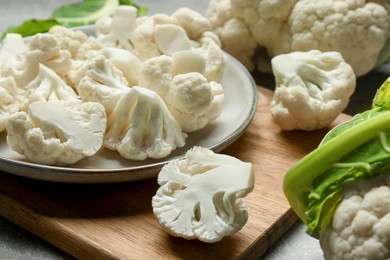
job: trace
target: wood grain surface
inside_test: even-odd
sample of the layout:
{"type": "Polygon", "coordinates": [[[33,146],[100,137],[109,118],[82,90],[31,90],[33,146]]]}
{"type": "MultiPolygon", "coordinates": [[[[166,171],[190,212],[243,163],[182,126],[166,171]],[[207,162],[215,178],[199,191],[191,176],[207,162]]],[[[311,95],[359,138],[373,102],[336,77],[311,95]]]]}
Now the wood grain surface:
{"type": "MultiPolygon", "coordinates": [[[[297,218],[290,208],[282,192],[282,182],[285,172],[301,158],[316,147],[328,129],[309,133],[299,131],[283,132],[273,120],[269,109],[269,102],[272,97],[272,91],[258,87],[259,101],[257,112],[251,124],[241,137],[223,152],[254,164],[256,177],[254,191],[245,198],[249,212],[248,222],[241,231],[214,244],[208,244],[197,241],[190,241],[170,236],[161,229],[152,212],[151,199],[158,187],[155,179],[127,183],[107,184],[65,184],[40,181],[0,173],[0,214],[15,223],[80,259],[234,259],[239,258],[254,259],[260,256],[296,222],[297,218]]],[[[350,116],[342,115],[333,123],[336,124],[346,120],[350,116]]]]}

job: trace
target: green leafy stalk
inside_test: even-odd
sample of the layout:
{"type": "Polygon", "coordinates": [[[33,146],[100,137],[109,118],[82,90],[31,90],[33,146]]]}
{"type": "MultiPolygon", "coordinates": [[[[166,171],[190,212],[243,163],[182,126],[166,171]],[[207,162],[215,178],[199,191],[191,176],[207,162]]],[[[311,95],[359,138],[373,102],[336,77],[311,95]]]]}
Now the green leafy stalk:
{"type": "Polygon", "coordinates": [[[2,35],[3,39],[7,33],[19,33],[24,37],[33,35],[37,33],[43,33],[48,31],[53,25],[60,25],[68,27],[72,27],[93,24],[100,18],[105,16],[109,16],[113,14],[116,8],[120,5],[130,5],[136,7],[138,11],[138,15],[145,15],[147,12],[147,8],[138,5],[129,0],[85,0],[78,4],[65,5],[61,6],[53,12],[50,18],[41,20],[32,19],[25,22],[21,26],[7,28],[2,35]]]}
{"type": "Polygon", "coordinates": [[[53,12],[52,18],[56,20],[61,24],[65,26],[70,27],[92,24],[101,17],[112,14],[119,5],[119,0],[86,0],[80,4],[74,5],[63,5],[53,12]]]}
{"type": "Polygon", "coordinates": [[[37,33],[43,32],[47,32],[52,26],[56,25],[60,25],[60,24],[57,20],[51,19],[44,20],[30,19],[32,20],[25,21],[22,25],[15,27],[11,27],[7,28],[5,32],[3,33],[2,38],[4,38],[7,33],[15,33],[19,34],[23,36],[28,36],[33,35],[37,33]]]}
{"type": "Polygon", "coordinates": [[[319,147],[300,161],[287,172],[284,179],[284,192],[292,207],[297,214],[308,226],[308,233],[315,236],[328,225],[332,218],[337,205],[341,199],[340,193],[344,185],[380,174],[390,169],[390,112],[389,107],[390,77],[378,91],[373,103],[373,109],[357,115],[352,119],[330,131],[324,138],[319,147]]]}

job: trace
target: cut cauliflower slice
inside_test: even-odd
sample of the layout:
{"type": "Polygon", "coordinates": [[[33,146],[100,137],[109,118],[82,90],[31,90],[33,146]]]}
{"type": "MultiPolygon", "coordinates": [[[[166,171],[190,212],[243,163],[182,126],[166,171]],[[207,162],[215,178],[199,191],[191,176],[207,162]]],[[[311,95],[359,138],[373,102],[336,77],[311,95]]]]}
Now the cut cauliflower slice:
{"type": "Polygon", "coordinates": [[[342,260],[365,259],[374,259],[379,260],[390,259],[390,243],[389,239],[390,229],[390,178],[388,174],[387,175],[376,177],[371,180],[351,184],[345,187],[342,193],[342,200],[335,211],[331,225],[325,230],[320,233],[320,243],[323,250],[325,259],[342,260]]]}
{"type": "Polygon", "coordinates": [[[248,217],[248,212],[245,204],[241,199],[253,190],[254,184],[254,174],[253,165],[227,155],[217,154],[206,148],[195,147],[187,152],[184,159],[171,161],[163,167],[158,176],[158,182],[160,186],[152,200],[153,211],[161,226],[171,235],[188,239],[196,239],[210,243],[219,241],[225,236],[232,235],[237,232],[246,224],[248,217]]]}
{"type": "Polygon", "coordinates": [[[167,157],[175,148],[184,146],[187,135],[183,133],[178,123],[170,113],[165,104],[158,94],[148,89],[135,86],[129,89],[120,97],[108,119],[107,129],[104,140],[104,146],[109,149],[118,151],[120,155],[127,159],[138,160],[144,160],[148,158],[153,158],[157,159],[167,157]]]}
{"type": "Polygon", "coordinates": [[[26,90],[25,98],[20,110],[27,111],[29,104],[38,101],[51,101],[68,100],[79,99],[79,97],[73,88],[67,85],[54,71],[47,67],[39,63],[39,72],[36,78],[27,85],[26,90]]]}
{"type": "Polygon", "coordinates": [[[20,108],[20,104],[22,101],[25,95],[24,91],[23,91],[16,86],[16,83],[13,77],[4,77],[0,79],[0,133],[5,130],[6,124],[8,117],[14,113],[18,112],[20,108]]]}
{"type": "Polygon", "coordinates": [[[356,77],[351,66],[345,62],[340,53],[334,52],[321,52],[317,50],[313,50],[308,52],[297,52],[275,56],[272,60],[272,67],[276,82],[276,86],[273,97],[271,101],[271,114],[283,130],[300,130],[311,131],[328,126],[345,108],[348,104],[350,96],[353,94],[356,86],[356,77]]]}
{"type": "Polygon", "coordinates": [[[7,142],[10,148],[23,155],[29,160],[35,163],[50,165],[66,165],[75,163],[81,160],[87,156],[92,156],[99,150],[103,143],[103,138],[106,126],[106,115],[103,106],[97,103],[89,102],[84,103],[78,100],[72,100],[68,101],[58,101],[48,102],[40,101],[32,103],[28,109],[28,113],[24,112],[18,112],[13,114],[9,117],[6,125],[7,133],[7,142]]]}
{"type": "Polygon", "coordinates": [[[61,78],[71,69],[71,56],[70,52],[66,50],[62,50],[55,36],[50,34],[35,34],[30,40],[27,45],[27,50],[19,55],[17,55],[15,60],[11,61],[12,63],[9,69],[4,71],[4,76],[10,75],[14,77],[18,87],[23,88],[39,74],[39,64],[42,64],[56,72],[61,78]]]}

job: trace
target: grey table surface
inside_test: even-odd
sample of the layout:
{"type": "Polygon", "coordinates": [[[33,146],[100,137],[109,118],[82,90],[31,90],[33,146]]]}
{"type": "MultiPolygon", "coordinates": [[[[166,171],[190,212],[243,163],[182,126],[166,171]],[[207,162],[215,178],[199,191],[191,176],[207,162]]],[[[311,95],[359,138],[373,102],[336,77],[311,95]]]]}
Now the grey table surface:
{"type": "MultiPolygon", "coordinates": [[[[15,225],[10,220],[0,217],[0,259],[73,259],[71,256],[43,240],[15,225]]],[[[305,233],[305,227],[301,222],[297,222],[261,259],[275,260],[274,259],[304,260],[308,259],[312,260],[323,259],[322,253],[318,241],[305,233]]],[[[0,0],[0,33],[9,26],[19,25],[24,21],[31,18],[48,18],[53,10],[63,4],[74,3],[81,2],[78,0],[7,0],[0,0]]],[[[390,70],[390,66],[386,65],[365,76],[358,79],[358,88],[352,98],[349,106],[346,111],[347,113],[354,114],[368,108],[375,93],[375,88],[388,77],[390,70]]],[[[165,13],[169,14],[175,11],[177,8],[185,6],[204,14],[210,0],[139,0],[135,3],[148,7],[149,14],[158,13],[165,13]]],[[[258,84],[271,88],[273,88],[269,80],[262,82],[262,77],[254,75],[258,84]]]]}

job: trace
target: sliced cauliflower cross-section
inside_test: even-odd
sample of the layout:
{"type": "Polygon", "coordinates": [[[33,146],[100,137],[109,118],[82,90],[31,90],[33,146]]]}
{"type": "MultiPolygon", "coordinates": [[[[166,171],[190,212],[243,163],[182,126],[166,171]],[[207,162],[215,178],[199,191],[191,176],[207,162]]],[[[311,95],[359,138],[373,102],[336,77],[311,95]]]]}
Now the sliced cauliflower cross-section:
{"type": "Polygon", "coordinates": [[[112,150],[117,150],[125,159],[142,160],[149,158],[153,158],[157,159],[165,157],[170,154],[173,149],[184,146],[187,135],[181,131],[180,126],[171,114],[160,96],[155,92],[145,88],[134,86],[124,93],[117,102],[112,112],[108,117],[108,123],[104,143],[105,147],[112,150]]]}
{"type": "Polygon", "coordinates": [[[48,165],[64,165],[76,163],[87,156],[92,156],[99,150],[103,143],[103,138],[106,126],[106,115],[103,106],[97,103],[89,102],[84,103],[78,100],[72,100],[68,101],[56,101],[50,102],[40,101],[30,104],[28,108],[28,113],[24,112],[18,112],[11,115],[8,120],[6,125],[7,133],[7,141],[10,147],[17,152],[23,155],[29,160],[33,162],[48,165]]]}
{"type": "Polygon", "coordinates": [[[248,212],[244,203],[241,199],[253,190],[254,184],[254,172],[252,164],[243,162],[236,158],[226,155],[216,154],[207,148],[195,147],[187,152],[184,159],[171,161],[163,167],[158,176],[158,182],[160,186],[152,200],[153,211],[159,222],[166,231],[173,235],[187,239],[197,239],[210,243],[219,241],[225,236],[231,235],[237,232],[246,224],[248,217],[248,212]]]}
{"type": "Polygon", "coordinates": [[[350,96],[353,94],[356,86],[356,77],[351,66],[345,62],[340,53],[336,52],[321,52],[317,50],[312,50],[307,52],[295,52],[276,56],[272,60],[272,67],[276,82],[276,86],[273,98],[271,102],[271,113],[279,125],[285,130],[293,130],[297,129],[301,130],[310,131],[326,127],[343,111],[348,104],[350,96]]]}

